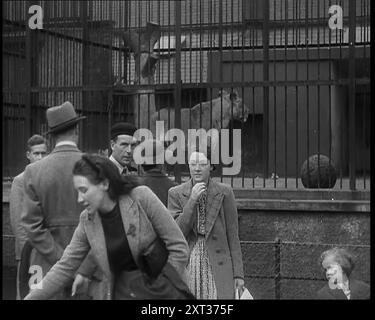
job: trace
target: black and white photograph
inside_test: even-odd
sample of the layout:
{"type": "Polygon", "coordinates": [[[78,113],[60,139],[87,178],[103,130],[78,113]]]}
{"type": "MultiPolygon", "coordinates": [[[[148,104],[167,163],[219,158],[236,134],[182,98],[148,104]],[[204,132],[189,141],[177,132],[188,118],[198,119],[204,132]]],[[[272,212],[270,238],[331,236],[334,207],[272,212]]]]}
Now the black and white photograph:
{"type": "Polygon", "coordinates": [[[130,300],[137,304],[131,312],[139,319],[146,315],[158,317],[233,316],[249,309],[260,300],[370,300],[370,219],[371,181],[370,0],[92,0],[2,1],[3,83],[2,132],[3,155],[2,300],[130,300]]]}

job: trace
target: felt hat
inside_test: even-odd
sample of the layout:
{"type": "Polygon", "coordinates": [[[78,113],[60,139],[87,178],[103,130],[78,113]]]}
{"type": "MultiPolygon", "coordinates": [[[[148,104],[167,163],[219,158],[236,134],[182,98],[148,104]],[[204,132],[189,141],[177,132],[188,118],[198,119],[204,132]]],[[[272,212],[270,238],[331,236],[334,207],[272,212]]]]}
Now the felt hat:
{"type": "Polygon", "coordinates": [[[61,105],[48,108],[46,112],[46,116],[49,129],[48,133],[55,133],[72,126],[81,120],[87,118],[84,116],[78,116],[72,104],[68,100],[61,105]]]}

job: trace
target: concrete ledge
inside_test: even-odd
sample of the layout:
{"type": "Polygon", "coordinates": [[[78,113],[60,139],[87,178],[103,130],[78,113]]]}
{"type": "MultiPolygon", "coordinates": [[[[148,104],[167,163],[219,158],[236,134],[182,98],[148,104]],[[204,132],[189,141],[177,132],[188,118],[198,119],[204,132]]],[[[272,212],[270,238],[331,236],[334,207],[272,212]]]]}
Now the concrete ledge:
{"type": "MultiPolygon", "coordinates": [[[[303,189],[299,190],[277,189],[272,190],[268,189],[241,189],[235,188],[234,191],[239,210],[277,210],[300,211],[325,211],[358,212],[370,212],[370,191],[342,191],[327,189],[311,189],[313,190],[303,189]]],[[[11,182],[3,182],[3,203],[9,203],[9,198],[11,182]]]]}
{"type": "Polygon", "coordinates": [[[274,199],[237,199],[238,210],[266,210],[295,212],[308,211],[315,211],[322,212],[320,211],[333,212],[370,212],[370,201],[341,200],[296,200],[274,199]]]}
{"type": "Polygon", "coordinates": [[[369,191],[355,191],[343,190],[321,189],[308,189],[302,188],[297,190],[295,189],[247,189],[234,188],[234,192],[237,199],[266,199],[303,200],[341,200],[370,201],[371,196],[369,191]]]}

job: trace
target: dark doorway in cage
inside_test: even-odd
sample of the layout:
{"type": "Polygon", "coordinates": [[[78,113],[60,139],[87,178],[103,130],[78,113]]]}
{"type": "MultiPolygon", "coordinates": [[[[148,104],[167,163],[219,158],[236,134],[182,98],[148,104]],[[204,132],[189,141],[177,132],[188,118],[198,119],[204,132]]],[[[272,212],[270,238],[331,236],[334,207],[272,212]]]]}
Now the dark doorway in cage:
{"type": "Polygon", "coordinates": [[[250,114],[246,122],[242,123],[236,120],[232,120],[229,127],[230,131],[230,154],[232,157],[233,151],[233,129],[241,129],[241,174],[251,177],[261,177],[263,174],[263,126],[263,114],[250,114]]]}

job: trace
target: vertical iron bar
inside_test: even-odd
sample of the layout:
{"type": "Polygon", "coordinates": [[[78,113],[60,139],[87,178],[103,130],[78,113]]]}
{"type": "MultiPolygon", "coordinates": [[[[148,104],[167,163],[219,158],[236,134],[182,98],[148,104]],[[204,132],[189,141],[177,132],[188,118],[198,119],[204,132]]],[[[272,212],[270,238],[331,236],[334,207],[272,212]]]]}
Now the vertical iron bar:
{"type": "MultiPolygon", "coordinates": [[[[296,137],[296,188],[298,188],[299,165],[299,153],[298,142],[299,144],[298,135],[298,131],[299,127],[298,126],[298,115],[299,117],[298,110],[299,107],[298,102],[299,85],[296,85],[296,129],[295,133],[296,137]]],[[[298,35],[300,30],[299,27],[296,27],[295,45],[296,53],[295,51],[296,57],[296,68],[295,79],[297,82],[299,77],[298,74],[298,67],[299,63],[298,58],[298,51],[299,39],[298,35]]],[[[300,0],[295,0],[295,6],[293,10],[295,10],[296,14],[296,20],[300,21],[300,13],[298,5],[299,1],[300,0]]]]}
{"type": "Polygon", "coordinates": [[[151,10],[151,5],[152,1],[149,1],[148,4],[147,20],[145,21],[152,21],[151,10]]]}
{"type": "MultiPolygon", "coordinates": [[[[190,42],[189,52],[190,60],[189,67],[190,83],[194,82],[192,78],[192,54],[193,40],[192,42],[193,34],[192,28],[193,22],[192,18],[193,16],[193,12],[192,8],[193,6],[193,2],[194,1],[190,0],[189,12],[190,20],[190,34],[189,32],[190,42]]],[[[189,109],[189,128],[191,128],[191,109],[189,109]]],[[[189,105],[191,108],[192,104],[192,95],[191,93],[189,102],[190,101],[189,105]]]]}
{"type": "MultiPolygon", "coordinates": [[[[68,86],[67,80],[68,76],[68,70],[67,66],[68,62],[67,57],[67,52],[69,40],[63,39],[62,42],[62,59],[63,73],[63,77],[62,86],[68,86]]],[[[64,20],[68,18],[69,20],[68,10],[68,6],[70,2],[64,2],[63,5],[63,18],[64,20]]],[[[67,91],[64,90],[63,97],[64,101],[68,100],[67,91]]]]}
{"type": "MultiPolygon", "coordinates": [[[[69,56],[68,60],[69,64],[69,86],[74,86],[76,85],[74,79],[74,72],[73,65],[75,57],[76,56],[74,52],[75,44],[74,40],[73,42],[72,40],[69,47],[69,56]]],[[[74,103],[73,99],[74,93],[73,91],[71,94],[72,104],[73,103],[74,103]]],[[[74,29],[72,29],[72,33],[75,38],[76,34],[76,33],[74,29]]],[[[75,10],[73,11],[74,15],[74,20],[76,20],[75,14],[76,16],[76,12],[75,10]]],[[[73,4],[76,5],[76,3],[73,4]]],[[[75,6],[74,9],[76,9],[75,6]]]]}
{"type": "MultiPolygon", "coordinates": [[[[130,84],[131,82],[131,70],[130,48],[128,45],[127,49],[125,46],[123,55],[124,63],[123,62],[124,67],[123,72],[125,80],[125,84],[130,84]]],[[[131,30],[133,13],[132,15],[132,9],[131,2],[127,1],[125,3],[125,7],[127,11],[124,14],[124,19],[126,19],[124,22],[124,31],[130,32],[131,30]]],[[[134,118],[134,106],[132,106],[133,111],[132,109],[133,116],[134,118]]]]}
{"type": "MultiPolygon", "coordinates": [[[[141,41],[142,21],[142,2],[135,2],[136,5],[138,5],[138,24],[134,24],[138,29],[138,46],[137,50],[140,57],[141,53],[140,47],[141,45],[141,41]]],[[[137,89],[137,106],[138,122],[136,125],[137,128],[140,128],[141,124],[141,117],[145,116],[139,111],[141,110],[140,97],[139,89],[137,89]]],[[[141,60],[139,57],[138,62],[138,66],[136,65],[138,61],[135,61],[135,70],[136,70],[135,74],[135,78],[137,78],[136,84],[141,86],[141,60]]]]}
{"type": "MultiPolygon", "coordinates": [[[[43,84],[48,87],[53,85],[50,82],[51,77],[50,76],[50,68],[49,68],[51,57],[49,53],[49,48],[50,38],[49,34],[44,36],[45,41],[44,48],[46,52],[43,66],[44,74],[44,80],[43,78],[44,83],[43,84]]],[[[47,6],[45,10],[47,14],[47,18],[52,18],[50,13],[52,12],[49,2],[47,6]]],[[[46,104],[49,105],[49,91],[45,93],[46,100],[46,104]]]]}
{"type": "MultiPolygon", "coordinates": [[[[340,113],[340,167],[340,189],[344,188],[343,187],[343,179],[344,149],[345,142],[344,135],[344,119],[346,125],[347,121],[345,117],[343,116],[348,116],[347,110],[344,111],[346,112],[340,113]]],[[[343,31],[339,29],[336,29],[336,45],[338,40],[339,44],[339,56],[340,66],[342,66],[343,60],[342,50],[343,38],[342,40],[343,31]]],[[[342,7],[343,6],[343,2],[340,0],[338,4],[342,7]]]]}
{"type": "MultiPolygon", "coordinates": [[[[203,28],[203,22],[202,18],[203,14],[202,4],[202,0],[199,0],[199,64],[198,68],[199,72],[199,83],[203,83],[202,72],[202,46],[203,28]]],[[[200,106],[199,127],[202,127],[202,90],[199,90],[199,101],[200,106]]]]}
{"type": "MultiPolygon", "coordinates": [[[[331,166],[332,162],[332,100],[331,102],[332,96],[332,84],[329,84],[328,100],[329,116],[328,122],[329,130],[329,166],[331,166]]],[[[331,55],[331,32],[329,32],[329,41],[328,39],[329,44],[328,49],[329,57],[328,62],[329,60],[329,71],[328,69],[329,76],[329,80],[332,81],[332,63],[333,63],[331,55]]],[[[329,185],[331,185],[331,175],[329,175],[329,185]]],[[[331,5],[331,0],[329,0],[328,2],[329,8],[331,5]]]]}
{"type": "MultiPolygon", "coordinates": [[[[181,2],[176,0],[175,5],[175,36],[176,42],[175,40],[176,45],[175,64],[175,84],[176,82],[175,89],[175,128],[181,128],[181,92],[182,88],[181,79],[181,2]]],[[[175,172],[175,180],[179,183],[181,183],[181,168],[177,164],[175,172]]]]}
{"type": "MultiPolygon", "coordinates": [[[[82,95],[82,113],[83,115],[84,108],[87,104],[87,98],[88,92],[85,91],[85,87],[87,86],[88,82],[88,72],[87,68],[89,59],[89,49],[87,41],[88,39],[87,15],[88,13],[88,1],[86,0],[80,2],[81,8],[82,35],[83,42],[82,43],[82,90],[83,88],[82,95]]],[[[79,134],[79,141],[81,146],[85,146],[85,141],[83,141],[83,137],[84,125],[82,125],[79,134]]]]}
{"type": "MultiPolygon", "coordinates": [[[[317,101],[317,106],[318,110],[317,114],[318,126],[318,178],[318,186],[320,189],[321,185],[321,178],[320,161],[321,151],[320,138],[321,134],[320,115],[320,83],[319,85],[320,77],[320,28],[318,25],[317,32],[317,51],[318,59],[317,57],[318,72],[317,70],[318,75],[317,96],[318,94],[317,101]]],[[[319,21],[320,15],[320,1],[318,1],[317,5],[317,9],[318,19],[319,21]]]]}
{"type": "MultiPolygon", "coordinates": [[[[214,45],[213,38],[213,29],[209,29],[208,31],[207,29],[208,37],[208,42],[209,48],[207,54],[211,62],[210,71],[209,81],[213,81],[212,78],[212,58],[212,54],[213,50],[212,49],[214,45]]],[[[212,129],[212,113],[213,109],[212,106],[212,98],[213,100],[212,93],[212,87],[211,84],[207,90],[208,93],[209,91],[210,103],[210,126],[212,129]]],[[[212,10],[213,10],[212,6],[212,2],[211,0],[209,1],[208,14],[208,23],[211,28],[213,26],[212,15],[212,10]]]]}
{"type": "MultiPolygon", "coordinates": [[[[163,21],[161,14],[160,5],[161,7],[160,2],[157,2],[157,16],[158,18],[157,23],[162,26],[163,25],[162,21],[163,21]]],[[[162,65],[160,60],[159,58],[159,63],[157,64],[158,70],[158,82],[156,83],[160,84],[161,83],[162,65]]],[[[160,39],[163,35],[163,33],[161,30],[160,39]]],[[[158,113],[158,118],[159,120],[160,113],[158,113]]],[[[160,49],[160,46],[159,47],[160,49]]],[[[156,100],[156,97],[155,98],[156,100]]]]}
{"type": "Polygon", "coordinates": [[[269,119],[269,0],[265,0],[263,8],[263,31],[262,35],[263,43],[263,84],[264,82],[263,91],[263,153],[263,166],[264,164],[263,173],[263,186],[265,189],[265,182],[268,175],[268,155],[269,133],[268,125],[269,119]]]}
{"type": "MultiPolygon", "coordinates": [[[[170,23],[171,15],[171,9],[170,0],[168,2],[168,18],[166,19],[168,22],[168,56],[172,55],[171,54],[171,48],[170,44],[171,34],[171,21],[170,23]]],[[[173,104],[174,107],[174,99],[175,99],[174,95],[174,91],[172,89],[172,93],[171,93],[170,90],[168,92],[168,107],[169,105],[168,114],[168,129],[172,128],[171,123],[171,116],[170,111],[173,104]],[[172,99],[172,104],[171,102],[172,99]]],[[[168,62],[167,83],[170,85],[171,84],[171,80],[170,76],[171,72],[171,60],[168,60],[168,62]]],[[[174,170],[175,178],[176,181],[176,174],[178,165],[176,165],[174,170]]]]}
{"type": "MultiPolygon", "coordinates": [[[[362,133],[361,146],[364,151],[366,147],[365,142],[365,134],[366,126],[365,122],[366,118],[365,112],[366,108],[366,90],[363,90],[363,96],[362,121],[363,125],[362,126],[362,133]]],[[[365,21],[363,17],[365,16],[365,9],[364,2],[366,1],[361,1],[361,5],[360,12],[359,16],[363,19],[359,27],[360,29],[360,41],[361,43],[365,43],[365,36],[364,38],[365,30],[365,21]]],[[[362,162],[363,187],[364,190],[365,188],[366,183],[365,172],[365,158],[362,162]]],[[[364,44],[363,51],[363,60],[364,62],[366,57],[365,50],[365,46],[364,44]]]]}
{"type": "MultiPolygon", "coordinates": [[[[273,110],[274,112],[273,119],[274,137],[273,135],[274,147],[273,159],[274,167],[273,172],[276,172],[277,154],[277,102],[276,104],[277,98],[277,87],[275,84],[273,87],[273,110]]],[[[276,41],[277,35],[277,30],[278,29],[274,28],[273,37],[273,81],[277,81],[276,65],[277,67],[276,59],[276,49],[277,45],[276,41]]],[[[273,21],[277,20],[276,14],[277,10],[276,2],[274,0],[273,7],[273,21]]],[[[277,186],[276,181],[276,175],[273,180],[274,182],[274,188],[278,187],[277,186]]]]}
{"type": "MultiPolygon", "coordinates": [[[[223,83],[222,85],[223,79],[223,0],[219,0],[219,80],[220,86],[219,90],[220,94],[223,89],[223,83]]],[[[223,108],[223,101],[222,96],[221,94],[220,103],[220,120],[221,122],[220,127],[222,128],[223,124],[222,120],[223,108]]],[[[220,143],[219,148],[219,154],[221,154],[221,139],[219,139],[220,143]]],[[[223,180],[223,175],[221,175],[221,183],[223,180]]]]}
{"type": "MultiPolygon", "coordinates": [[[[233,0],[232,1],[232,6],[230,7],[231,15],[231,83],[235,82],[234,81],[234,63],[233,59],[234,59],[233,55],[234,51],[234,46],[233,41],[234,31],[233,27],[234,21],[234,7],[233,0]]],[[[233,119],[233,101],[231,101],[231,119],[233,119]]],[[[232,147],[231,151],[230,149],[229,151],[229,155],[230,154],[233,156],[233,143],[228,145],[232,147]]],[[[230,136],[232,137],[232,142],[233,140],[233,120],[232,123],[232,131],[230,136]]],[[[233,176],[231,176],[231,186],[233,189],[233,176]]],[[[231,86],[231,94],[233,94],[233,86],[231,86]]]]}
{"type": "MultiPolygon", "coordinates": [[[[26,21],[25,26],[26,29],[25,48],[26,63],[25,74],[26,91],[25,100],[25,114],[24,141],[27,141],[31,134],[31,98],[32,76],[33,71],[32,54],[32,43],[33,37],[32,33],[33,31],[28,27],[28,23],[26,21]]],[[[33,1],[26,1],[26,8],[28,13],[28,8],[31,6],[33,1]]]]}
{"type": "MultiPolygon", "coordinates": [[[[58,72],[54,71],[57,70],[58,70],[58,57],[59,44],[58,39],[52,39],[54,40],[51,45],[52,50],[54,55],[54,62],[51,70],[53,70],[52,72],[54,76],[54,86],[58,86],[58,77],[57,79],[58,72]]],[[[55,0],[54,10],[55,18],[58,18],[59,16],[59,7],[55,0]]],[[[57,90],[54,90],[53,97],[53,105],[57,105],[57,90]]]]}
{"type": "Polygon", "coordinates": [[[355,160],[356,154],[356,139],[355,116],[356,115],[355,108],[355,92],[356,88],[355,77],[355,44],[356,28],[355,24],[356,12],[356,1],[349,1],[349,76],[349,100],[348,98],[349,104],[349,168],[350,190],[356,190],[356,165],[355,160]]]}
{"type": "MultiPolygon", "coordinates": [[[[251,64],[248,65],[252,67],[252,78],[251,76],[252,81],[255,81],[255,70],[256,66],[255,59],[255,48],[258,44],[257,39],[258,41],[258,30],[255,30],[255,24],[253,20],[251,23],[252,24],[251,33],[252,53],[252,57],[251,64]]],[[[256,89],[255,91],[255,86],[252,86],[252,120],[251,118],[252,123],[251,136],[252,150],[255,150],[255,95],[256,89]]],[[[255,180],[256,174],[255,170],[253,170],[252,179],[252,187],[255,188],[255,180]]],[[[257,12],[258,8],[255,1],[253,1],[252,4],[252,8],[253,12],[257,12]]],[[[256,164],[255,163],[255,168],[257,168],[256,164]]]]}
{"type": "MultiPolygon", "coordinates": [[[[365,0],[363,6],[363,17],[364,15],[363,22],[363,44],[364,42],[363,49],[363,60],[366,61],[367,57],[366,48],[366,44],[368,40],[368,25],[369,13],[368,9],[369,4],[369,0],[365,0]]],[[[366,161],[363,166],[364,186],[364,190],[366,190],[366,173],[367,175],[366,161]]],[[[366,134],[367,125],[364,125],[363,128],[364,146],[366,149],[366,142],[367,138],[366,134]]],[[[366,88],[364,98],[364,106],[368,105],[367,104],[368,92],[368,88],[367,90],[368,85],[366,85],[366,88]]],[[[363,119],[364,121],[367,116],[365,113],[366,110],[364,110],[363,115],[363,119]]],[[[368,77],[370,73],[366,72],[366,77],[368,77]]],[[[369,140],[371,138],[369,137],[368,137],[369,140]]]]}
{"type": "MultiPolygon", "coordinates": [[[[190,34],[189,32],[190,42],[189,52],[190,58],[189,70],[190,78],[190,82],[193,82],[192,77],[192,52],[193,40],[192,42],[193,37],[192,24],[193,24],[192,19],[193,14],[192,9],[192,0],[190,0],[190,5],[189,10],[190,14],[190,34]]],[[[189,114],[190,116],[190,111],[189,114]]]]}
{"type": "MultiPolygon", "coordinates": [[[[10,117],[9,108],[3,108],[3,119],[2,134],[2,138],[3,148],[8,151],[3,151],[2,159],[3,161],[3,167],[2,171],[3,177],[8,177],[11,175],[10,170],[10,158],[11,150],[9,146],[7,137],[11,135],[8,133],[7,135],[7,130],[10,126],[10,117]],[[4,119],[5,116],[9,116],[9,119],[7,120],[4,119]]],[[[3,79],[3,87],[5,82],[6,86],[9,89],[11,89],[10,80],[10,65],[11,57],[8,58],[9,63],[7,65],[6,78],[4,82],[4,76],[3,79]]],[[[12,105],[13,103],[11,91],[8,91],[3,99],[4,104],[4,100],[8,102],[12,105]]],[[[6,8],[9,8],[9,3],[2,2],[3,15],[6,8]]],[[[2,25],[4,31],[5,29],[5,19],[2,19],[2,25]]],[[[11,20],[12,16],[8,16],[8,12],[4,15],[11,20]]],[[[4,40],[2,45],[3,53],[4,51],[4,40]]],[[[4,55],[3,58],[4,60],[4,55]]]]}
{"type": "MultiPolygon", "coordinates": [[[[150,129],[151,127],[151,117],[152,113],[150,113],[155,111],[153,110],[151,110],[151,93],[149,89],[147,91],[147,101],[148,107],[147,124],[147,128],[150,129]]],[[[147,9],[146,19],[146,23],[152,21],[151,18],[151,2],[148,2],[147,9]]],[[[151,67],[149,64],[148,69],[148,74],[151,74],[151,67]]],[[[154,52],[153,51],[153,47],[150,47],[150,53],[154,52]]],[[[155,99],[153,99],[154,106],[155,108],[155,99]]],[[[155,94],[154,93],[154,96],[155,98],[155,94]]],[[[154,81],[151,82],[154,83],[154,81]]],[[[154,91],[155,92],[155,88],[154,91]]]]}
{"type": "MultiPolygon", "coordinates": [[[[288,158],[287,156],[288,152],[287,148],[288,144],[287,145],[288,140],[287,133],[287,108],[288,110],[287,90],[288,88],[286,84],[284,87],[285,102],[284,121],[284,140],[285,138],[284,151],[285,154],[284,159],[284,164],[285,184],[285,188],[287,188],[287,184],[288,174],[287,170],[288,158]]],[[[285,13],[284,30],[285,34],[284,45],[284,65],[285,81],[289,80],[288,79],[287,74],[287,58],[288,36],[288,1],[290,0],[284,0],[285,2],[285,13]]],[[[276,171],[275,173],[275,181],[276,179],[276,171]]]]}
{"type": "MultiPolygon", "coordinates": [[[[362,119],[363,123],[362,130],[362,146],[364,152],[366,149],[366,127],[367,125],[366,120],[367,114],[366,116],[367,104],[367,84],[364,88],[363,97],[363,102],[362,119]]],[[[366,168],[367,158],[368,157],[364,156],[362,162],[363,187],[364,191],[366,188],[366,168]]]]}
{"type": "MultiPolygon", "coordinates": [[[[245,35],[245,24],[243,16],[242,18],[241,39],[241,79],[242,85],[245,81],[244,76],[245,71],[244,56],[244,49],[245,41],[244,43],[245,35]]],[[[246,139],[241,139],[241,162],[243,165],[244,161],[244,140],[246,139]]],[[[242,164],[242,170],[241,181],[242,179],[241,187],[243,188],[245,187],[244,183],[245,177],[245,171],[242,164]]],[[[244,102],[245,100],[245,89],[243,84],[241,88],[242,98],[244,102]]],[[[243,15],[245,12],[244,2],[242,0],[241,5],[241,11],[243,15]]],[[[241,124],[241,137],[244,130],[244,121],[242,121],[241,124]]],[[[242,111],[242,119],[244,119],[244,104],[243,102],[241,113],[242,111]]],[[[240,17],[240,6],[238,10],[238,17],[240,17]]]]}
{"type": "MultiPolygon", "coordinates": [[[[20,116],[21,119],[20,114],[22,110],[22,104],[24,104],[25,94],[23,91],[19,95],[14,93],[10,95],[12,100],[10,100],[15,102],[15,110],[9,108],[9,112],[11,116],[20,116]]],[[[14,135],[16,127],[16,122],[10,121],[8,128],[8,136],[14,135]]],[[[17,8],[14,4],[12,13],[14,14],[11,17],[13,21],[18,19],[17,16],[17,8]]],[[[21,55],[22,50],[21,49],[22,45],[20,41],[17,46],[17,52],[21,55]]],[[[12,159],[11,152],[9,152],[7,162],[8,164],[12,163],[12,159]]],[[[16,72],[15,79],[16,83],[19,83],[19,79],[20,75],[16,72]]],[[[16,175],[14,169],[19,169],[11,166],[12,171],[12,175],[16,175]]],[[[12,69],[16,69],[18,71],[16,67],[16,63],[14,61],[12,69]]],[[[14,32],[20,31],[20,28],[15,28],[14,32]]],[[[25,53],[25,57],[27,57],[26,52],[25,53]]],[[[12,79],[11,75],[9,79],[12,79]]],[[[23,135],[26,135],[25,131],[23,135]]],[[[26,119],[25,117],[25,122],[27,122],[26,119]]],[[[27,65],[24,67],[27,68],[27,65]]],[[[15,4],[15,2],[12,3],[15,4]]],[[[11,86],[11,81],[10,84],[11,86]]]]}
{"type": "MultiPolygon", "coordinates": [[[[310,138],[309,111],[309,105],[310,101],[309,100],[310,97],[309,92],[309,88],[310,89],[308,84],[306,84],[306,125],[307,139],[306,144],[307,154],[306,159],[307,157],[307,176],[308,184],[310,184],[310,170],[309,165],[310,167],[309,159],[310,145],[309,136],[310,138]]],[[[309,47],[308,49],[309,44],[308,31],[309,33],[308,20],[309,0],[306,0],[305,13],[305,39],[306,49],[305,47],[306,53],[306,79],[308,82],[309,78],[309,47]]]]}
{"type": "MultiPolygon", "coordinates": [[[[172,55],[171,54],[171,41],[170,43],[171,35],[171,5],[170,0],[168,2],[168,56],[172,55]]],[[[170,78],[171,70],[171,61],[168,61],[168,72],[167,76],[168,80],[168,84],[171,84],[171,76],[170,78]]]]}
{"type": "Polygon", "coordinates": [[[276,238],[274,244],[274,252],[275,266],[274,273],[275,293],[275,298],[276,300],[280,300],[281,296],[281,269],[281,240],[278,238],[276,238]]]}
{"type": "MultiPolygon", "coordinates": [[[[107,128],[106,134],[107,134],[105,141],[110,141],[110,126],[109,115],[111,111],[113,103],[113,88],[114,78],[113,69],[112,67],[115,61],[115,57],[116,53],[114,52],[112,47],[113,45],[114,40],[113,36],[117,26],[117,25],[116,21],[115,24],[110,27],[109,28],[109,32],[110,34],[106,36],[109,37],[109,42],[110,48],[104,50],[109,50],[109,54],[110,58],[108,62],[109,81],[110,87],[108,91],[107,100],[107,110],[106,108],[107,114],[102,113],[108,119],[107,128]]],[[[112,2],[110,2],[110,6],[109,21],[115,21],[115,16],[117,15],[113,15],[113,11],[112,2]]],[[[120,7],[118,11],[120,14],[121,12],[120,7]]],[[[99,119],[101,118],[101,114],[100,112],[99,119]]],[[[126,6],[126,2],[124,5],[126,6]]]]}

